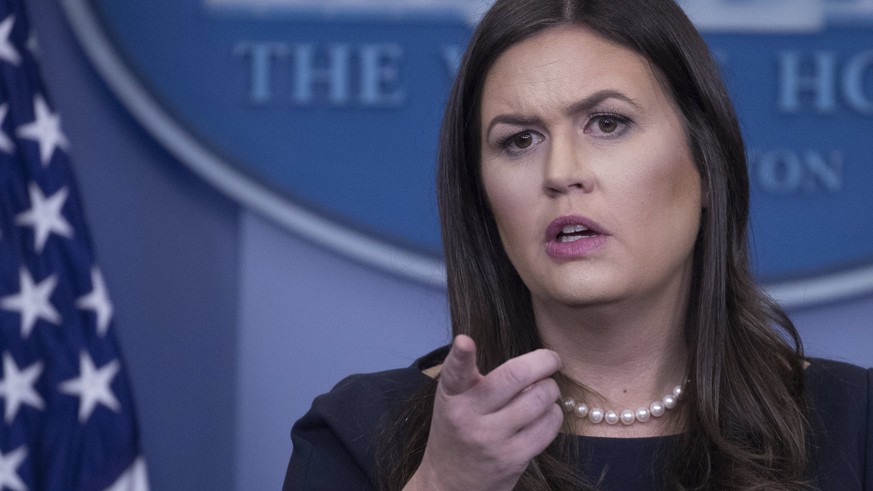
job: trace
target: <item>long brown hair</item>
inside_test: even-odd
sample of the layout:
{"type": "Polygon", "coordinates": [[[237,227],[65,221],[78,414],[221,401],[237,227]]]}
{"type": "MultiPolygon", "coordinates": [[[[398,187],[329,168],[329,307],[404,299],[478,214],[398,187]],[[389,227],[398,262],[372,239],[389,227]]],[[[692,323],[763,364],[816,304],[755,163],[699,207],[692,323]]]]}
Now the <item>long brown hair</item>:
{"type": "MultiPolygon", "coordinates": [[[[542,346],[533,317],[529,292],[505,254],[483,190],[480,172],[480,106],[484,81],[495,60],[511,46],[559,24],[583,26],[647,59],[680,109],[692,155],[700,172],[706,204],[694,253],[694,273],[686,325],[689,383],[686,392],[686,430],[670,451],[663,486],[678,489],[804,489],[807,457],[803,396],[803,364],[801,340],[789,318],[755,284],[750,272],[747,238],[749,186],[744,146],[734,111],[707,45],[674,0],[498,0],[483,18],[472,36],[450,95],[442,125],[437,183],[453,334],[468,334],[477,342],[479,367],[484,373],[517,356],[542,346]]],[[[378,452],[386,489],[400,489],[418,466],[426,445],[435,383],[407,403],[402,415],[387,427],[378,452]]],[[[561,437],[531,464],[517,485],[521,489],[595,488],[574,474],[569,438],[561,437]]]]}

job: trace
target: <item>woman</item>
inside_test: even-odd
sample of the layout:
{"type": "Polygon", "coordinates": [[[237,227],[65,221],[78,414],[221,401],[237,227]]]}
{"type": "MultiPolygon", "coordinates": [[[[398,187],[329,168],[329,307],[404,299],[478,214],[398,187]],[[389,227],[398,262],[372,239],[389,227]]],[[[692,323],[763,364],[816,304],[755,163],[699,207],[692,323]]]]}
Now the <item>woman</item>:
{"type": "Polygon", "coordinates": [[[351,377],[314,402],[312,410],[295,425],[286,489],[862,489],[873,486],[871,371],[823,360],[805,361],[796,330],[787,316],[754,285],[749,270],[746,233],[749,197],[744,148],[733,110],[706,45],[673,0],[499,0],[476,28],[456,80],[443,123],[438,186],[454,343],[428,355],[408,369],[351,377]]]}

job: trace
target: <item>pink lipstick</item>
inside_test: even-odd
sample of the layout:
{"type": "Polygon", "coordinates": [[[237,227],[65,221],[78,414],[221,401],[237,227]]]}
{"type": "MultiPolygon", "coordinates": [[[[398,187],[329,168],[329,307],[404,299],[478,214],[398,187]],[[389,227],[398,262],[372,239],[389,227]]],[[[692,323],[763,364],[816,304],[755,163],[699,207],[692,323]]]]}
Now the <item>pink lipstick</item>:
{"type": "Polygon", "coordinates": [[[585,256],[603,246],[609,235],[602,227],[591,220],[580,216],[562,216],[552,221],[546,229],[545,236],[547,254],[551,257],[557,259],[571,259],[585,256]]]}

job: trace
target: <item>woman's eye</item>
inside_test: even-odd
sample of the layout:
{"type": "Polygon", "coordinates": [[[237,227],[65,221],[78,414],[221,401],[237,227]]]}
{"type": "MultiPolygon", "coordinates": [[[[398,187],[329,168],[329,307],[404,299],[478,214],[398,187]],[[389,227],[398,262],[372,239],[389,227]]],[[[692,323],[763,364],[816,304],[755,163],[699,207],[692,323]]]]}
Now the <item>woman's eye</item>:
{"type": "Polygon", "coordinates": [[[609,114],[602,114],[593,116],[586,127],[586,132],[608,138],[618,137],[629,127],[631,123],[629,119],[622,116],[609,114]]]}
{"type": "Polygon", "coordinates": [[[526,132],[513,136],[511,143],[516,147],[522,149],[527,148],[533,144],[533,136],[530,132],[526,132]]]}
{"type": "Polygon", "coordinates": [[[528,149],[538,143],[542,140],[542,136],[536,132],[527,130],[514,134],[508,136],[499,141],[499,146],[510,153],[528,149]]]}

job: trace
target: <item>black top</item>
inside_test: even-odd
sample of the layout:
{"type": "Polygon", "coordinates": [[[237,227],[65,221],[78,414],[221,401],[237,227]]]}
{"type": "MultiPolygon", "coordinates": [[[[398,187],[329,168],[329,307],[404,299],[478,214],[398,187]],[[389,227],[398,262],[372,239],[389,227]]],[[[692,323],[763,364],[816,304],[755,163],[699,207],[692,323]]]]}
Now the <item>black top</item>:
{"type": "MultiPolygon", "coordinates": [[[[374,454],[380,422],[386,417],[396,412],[405,400],[432,380],[421,371],[442,362],[449,348],[443,347],[421,358],[408,368],[347,377],[335,386],[332,391],[315,399],[309,412],[295,423],[291,433],[293,450],[284,485],[284,490],[372,490],[375,486],[374,454]]],[[[805,371],[805,387],[810,420],[814,432],[811,460],[818,487],[823,490],[846,491],[856,490],[873,491],[873,370],[835,361],[814,359],[805,371]]],[[[606,466],[602,488],[608,490],[644,490],[656,488],[652,467],[661,445],[675,437],[627,438],[578,437],[587,465],[583,471],[596,481],[606,466]]]]}

